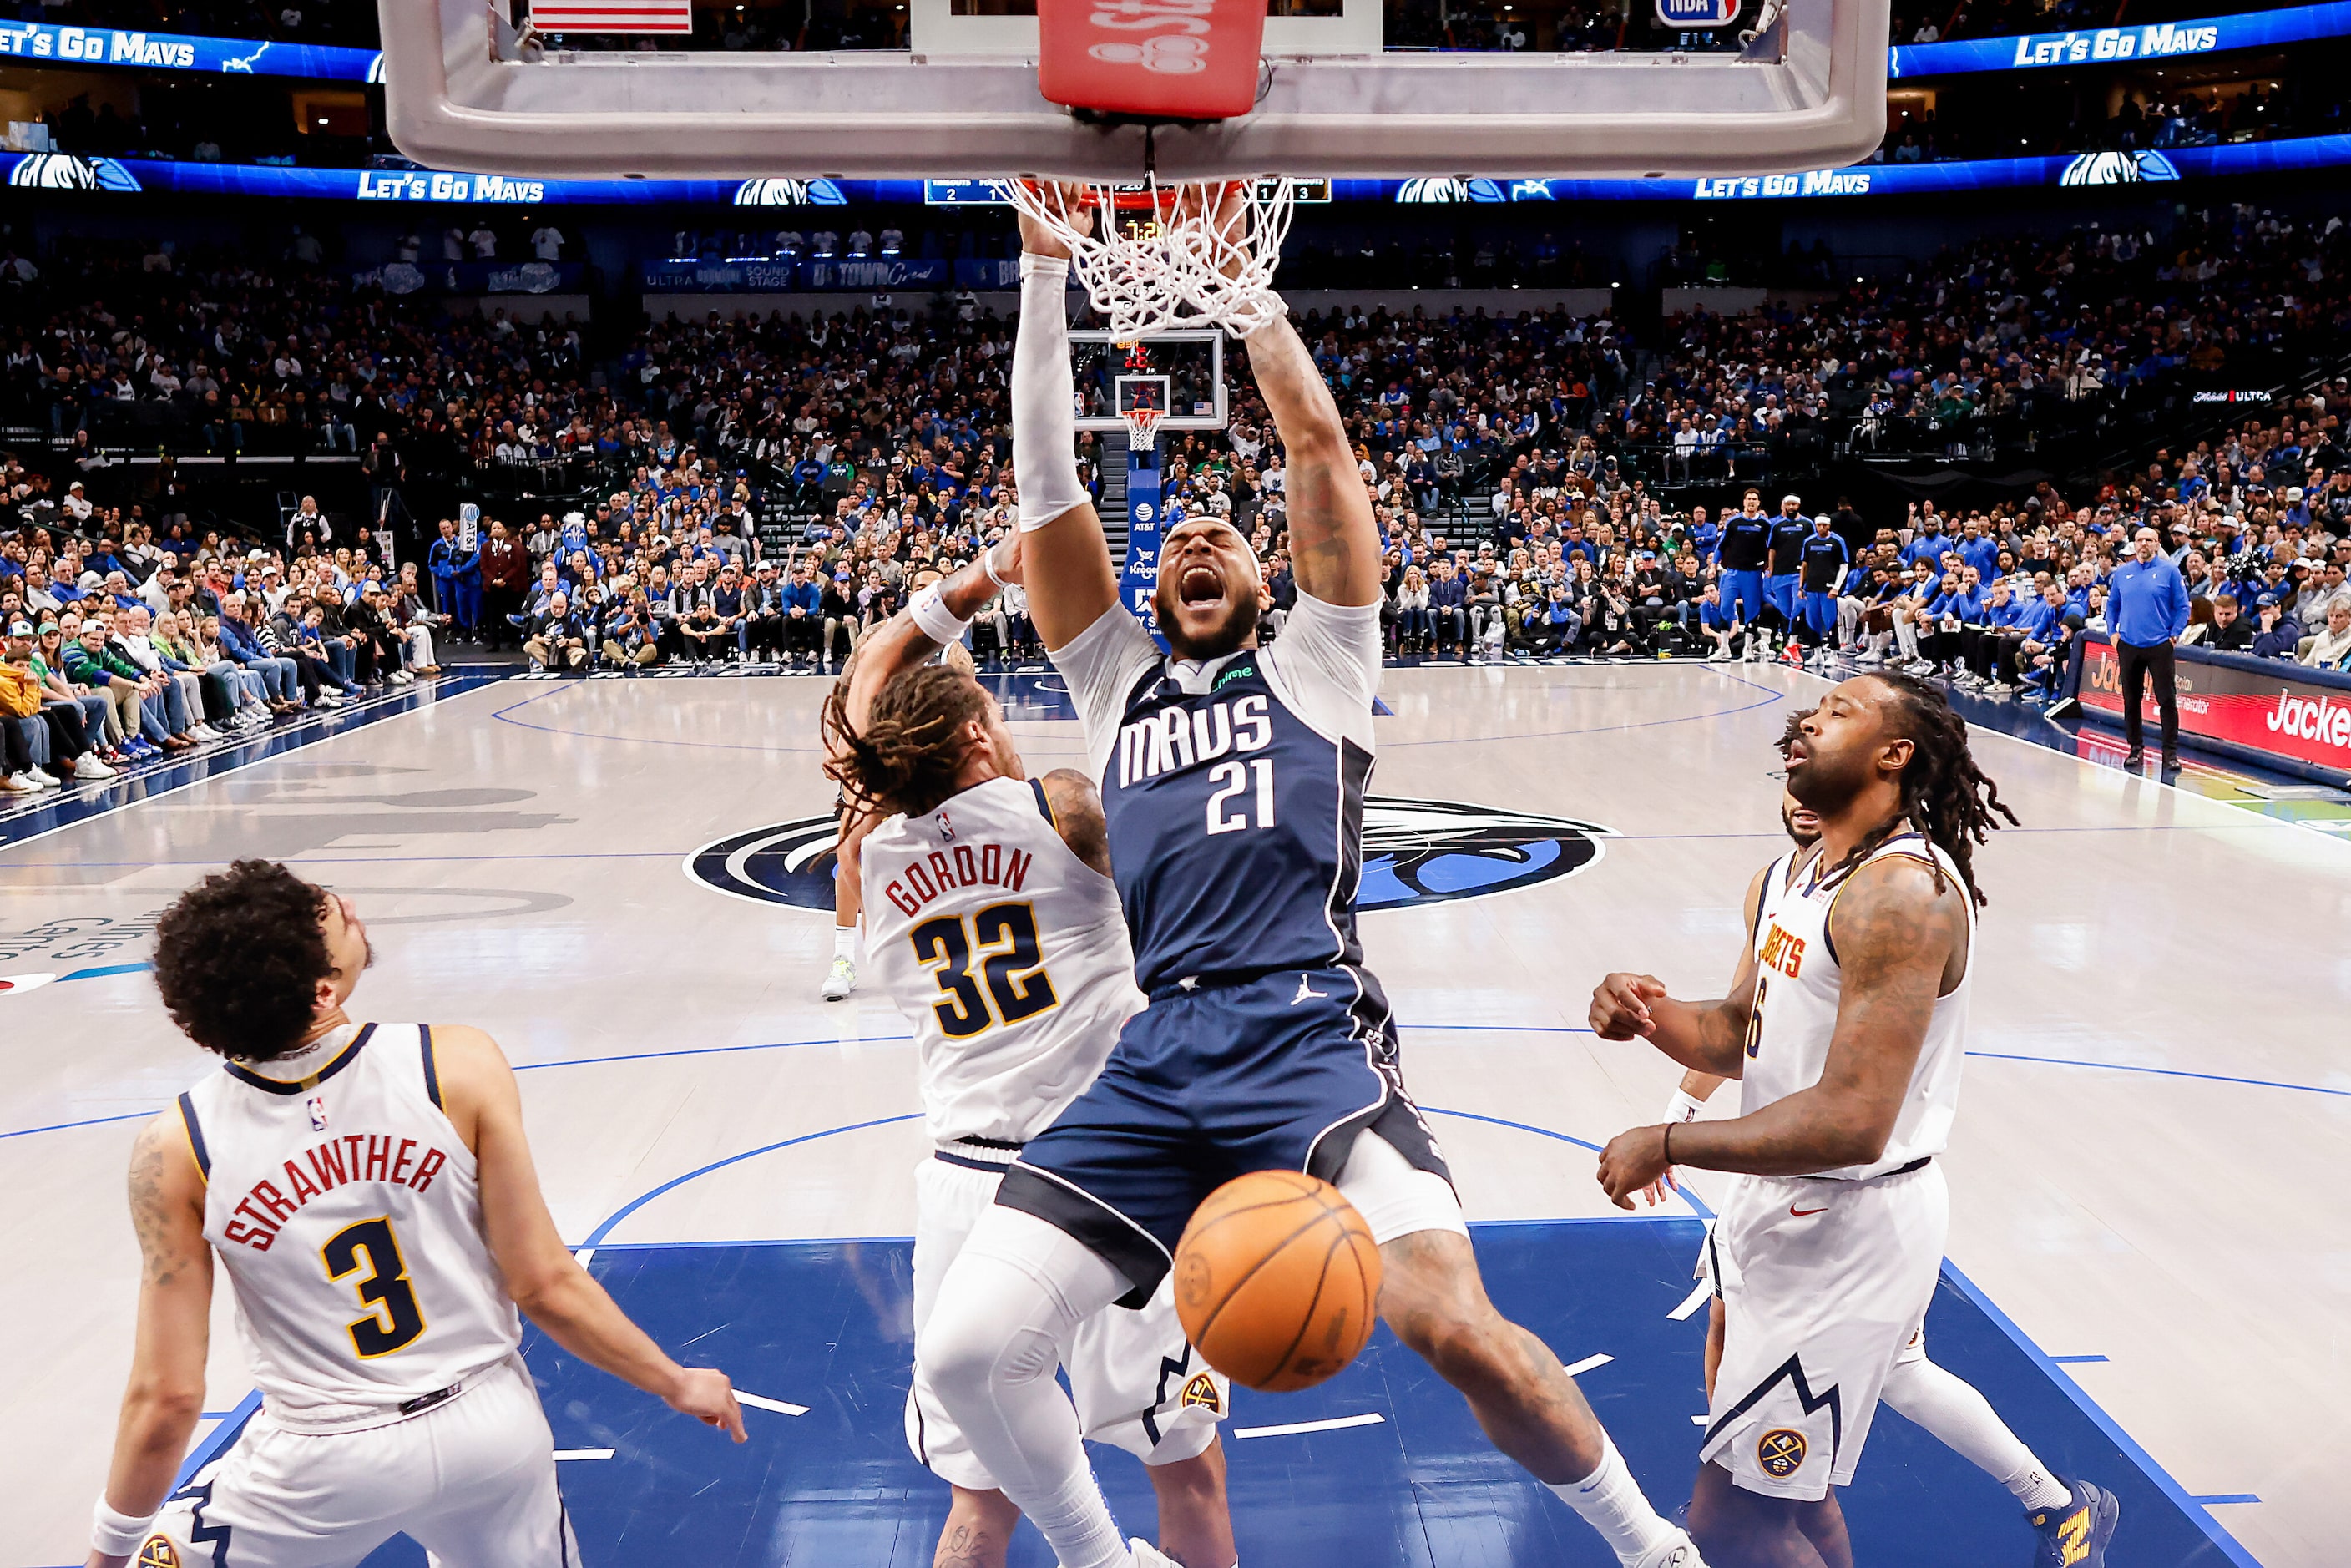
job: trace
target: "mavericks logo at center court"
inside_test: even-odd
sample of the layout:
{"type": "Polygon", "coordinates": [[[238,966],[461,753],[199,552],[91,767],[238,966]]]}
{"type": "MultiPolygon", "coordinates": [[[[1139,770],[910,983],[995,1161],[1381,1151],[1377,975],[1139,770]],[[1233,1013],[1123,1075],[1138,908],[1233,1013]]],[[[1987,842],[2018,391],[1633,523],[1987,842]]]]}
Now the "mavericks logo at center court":
{"type": "MultiPolygon", "coordinates": [[[[1612,830],[1586,821],[1443,800],[1370,795],[1365,799],[1363,871],[1357,907],[1367,912],[1491,894],[1573,874],[1598,861],[1612,830]]],[[[689,878],[726,894],[768,904],[831,910],[838,820],[825,812],[721,839],[692,853],[684,863],[689,878]]]]}

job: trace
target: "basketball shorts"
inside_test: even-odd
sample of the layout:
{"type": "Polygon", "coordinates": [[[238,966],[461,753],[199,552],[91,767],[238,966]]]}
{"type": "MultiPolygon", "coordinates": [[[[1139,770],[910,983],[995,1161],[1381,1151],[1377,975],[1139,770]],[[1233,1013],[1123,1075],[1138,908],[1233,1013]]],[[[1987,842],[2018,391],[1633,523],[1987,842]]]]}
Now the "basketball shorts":
{"type": "MultiPolygon", "coordinates": [[[[1172,1282],[1163,1281],[1142,1311],[1113,1306],[1084,1319],[1060,1354],[1085,1438],[1119,1448],[1155,1466],[1191,1458],[1207,1450],[1231,1406],[1228,1379],[1210,1369],[1188,1343],[1174,1309],[1172,1282]]],[[[980,1216],[995,1200],[1002,1174],[934,1158],[925,1160],[915,1174],[917,1209],[914,1272],[914,1328],[919,1336],[935,1305],[942,1281],[980,1216]]],[[[950,1484],[974,1490],[996,1490],[997,1483],[975,1458],[918,1365],[906,1404],[906,1441],[919,1461],[950,1484]]]]}
{"type": "Polygon", "coordinates": [[[1737,618],[1742,622],[1751,622],[1759,617],[1763,606],[1763,576],[1761,571],[1725,569],[1719,576],[1719,597],[1724,605],[1732,608],[1737,618]]]}
{"type": "Polygon", "coordinates": [[[529,1375],[517,1355],[465,1382],[461,1394],[414,1416],[355,1431],[318,1434],[282,1427],[266,1410],[254,1414],[237,1437],[167,1501],[154,1531],[171,1543],[169,1554],[151,1542],[134,1562],[200,1568],[350,1568],[395,1534],[405,1533],[425,1549],[436,1568],[578,1568],[580,1554],[558,1490],[551,1435],[529,1375]]]}
{"type": "Polygon", "coordinates": [[[1817,1501],[1832,1485],[1850,1484],[1888,1373],[1923,1330],[1925,1312],[1936,1289],[1949,1224],[1948,1193],[1939,1165],[1929,1163],[1917,1169],[1865,1181],[1741,1176],[1708,1237],[1708,1273],[1725,1306],[1724,1345],[1700,1458],[1723,1465],[1740,1488],[1768,1496],[1817,1501]]]}
{"type": "Polygon", "coordinates": [[[1441,1151],[1400,1078],[1396,1036],[1376,979],[1357,967],[1277,971],[1259,977],[1158,994],[1127,1022],[1101,1074],[1045,1133],[1029,1142],[1006,1177],[997,1201],[1051,1222],[1112,1262],[1134,1288],[1121,1304],[1141,1304],[1160,1289],[1184,1228],[1201,1199],[1228,1179],[1261,1169],[1300,1169],[1341,1186],[1381,1243],[1427,1228],[1468,1233],[1441,1151]],[[1358,1134],[1370,1131],[1400,1159],[1357,1155],[1358,1134]]]}
{"type": "Polygon", "coordinates": [[[1801,578],[1797,573],[1780,576],[1767,576],[1762,580],[1763,596],[1766,603],[1780,613],[1784,620],[1792,623],[1797,619],[1801,578]]]}

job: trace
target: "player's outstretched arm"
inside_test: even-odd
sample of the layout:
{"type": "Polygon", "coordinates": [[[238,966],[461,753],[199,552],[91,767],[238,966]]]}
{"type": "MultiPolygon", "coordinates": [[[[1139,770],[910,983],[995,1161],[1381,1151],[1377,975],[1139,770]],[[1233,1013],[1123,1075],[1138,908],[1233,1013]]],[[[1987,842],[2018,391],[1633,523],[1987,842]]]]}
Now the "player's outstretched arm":
{"type": "Polygon", "coordinates": [[[1964,956],[1967,933],[1966,892],[1957,883],[1913,859],[1888,859],[1856,871],[1833,907],[1829,930],[1841,968],[1840,1011],[1819,1082],[1753,1113],[1730,1120],[1691,1124],[1673,1130],[1669,1163],[1657,1128],[1635,1129],[1611,1142],[1601,1161],[1601,1182],[1622,1207],[1667,1164],[1764,1175],[1803,1175],[1878,1160],[1892,1133],[1949,964],[1964,956]]]}
{"type": "MultiPolygon", "coordinates": [[[[121,1522],[151,1521],[168,1493],[203,1411],[214,1262],[203,1232],[204,1186],[176,1110],[150,1122],[134,1145],[129,1180],[130,1207],[142,1259],[133,1365],[120,1409],[117,1436],[103,1502],[120,1531],[144,1534],[121,1522]]],[[[88,1568],[120,1568],[140,1543],[131,1540],[120,1555],[93,1549],[88,1568]]]]}
{"type": "Polygon", "coordinates": [[[739,1406],[724,1373],[680,1366],[628,1318],[571,1255],[547,1209],[524,1130],[518,1092],[511,1068],[491,1037],[475,1028],[435,1025],[433,1039],[445,1112],[476,1157],[486,1239],[510,1295],[528,1316],[570,1353],[742,1442],[746,1438],[739,1406]]]}
{"type": "Polygon", "coordinates": [[[1323,602],[1344,606],[1369,606],[1381,599],[1381,549],[1372,503],[1332,393],[1301,339],[1286,318],[1276,318],[1245,340],[1256,382],[1273,418],[1285,456],[1284,489],[1291,559],[1298,589],[1323,602]]]}
{"type": "Polygon", "coordinates": [[[1005,586],[1019,580],[1025,540],[1017,534],[983,550],[981,556],[939,582],[935,610],[926,607],[924,593],[861,641],[852,658],[844,713],[852,730],[862,732],[874,700],[899,674],[923,664],[948,642],[961,639],[957,623],[967,624],[1005,586]]]}
{"type": "Polygon", "coordinates": [[[1075,395],[1070,361],[1067,314],[1068,249],[1042,225],[1024,214],[1019,220],[1023,248],[1020,324],[1016,338],[1011,375],[1015,470],[1031,618],[1049,653],[1069,643],[1118,602],[1118,582],[1097,513],[1075,473],[1075,395]]]}

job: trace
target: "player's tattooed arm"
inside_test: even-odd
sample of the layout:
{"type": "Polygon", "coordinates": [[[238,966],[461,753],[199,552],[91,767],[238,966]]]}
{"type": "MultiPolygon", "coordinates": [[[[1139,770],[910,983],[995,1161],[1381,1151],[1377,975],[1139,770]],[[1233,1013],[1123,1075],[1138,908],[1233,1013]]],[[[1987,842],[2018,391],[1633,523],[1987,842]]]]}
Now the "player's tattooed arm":
{"type": "Polygon", "coordinates": [[[130,1207],[142,1259],[133,1367],[123,1398],[106,1493],[111,1507],[136,1519],[153,1512],[168,1491],[203,1409],[213,1276],[212,1254],[202,1234],[202,1182],[176,1111],[150,1122],[133,1148],[129,1182],[130,1207]]]}
{"type": "MultiPolygon", "coordinates": [[[[1880,1159],[1895,1126],[1936,1000],[1953,984],[1967,959],[1965,890],[1916,859],[1882,860],[1855,872],[1831,911],[1830,932],[1841,969],[1840,1006],[1831,1046],[1819,1082],[1748,1116],[1677,1126],[1671,1141],[1672,1162],[1687,1166],[1768,1175],[1802,1175],[1880,1159]]],[[[1623,1134],[1604,1151],[1601,1179],[1614,1199],[1629,1207],[1629,1194],[1656,1178],[1646,1169],[1664,1161],[1660,1128],[1641,1128],[1623,1134]]]]}
{"type": "Polygon", "coordinates": [[[1301,591],[1327,603],[1353,607],[1376,603],[1381,596],[1379,537],[1370,499],[1329,385],[1294,328],[1285,319],[1269,323],[1246,340],[1255,380],[1271,414],[1283,448],[1288,524],[1295,580],[1301,591]]]}
{"type": "Polygon", "coordinates": [[[1053,825],[1069,848],[1087,865],[1106,877],[1113,874],[1107,835],[1106,818],[1098,790],[1092,780],[1081,772],[1064,768],[1048,773],[1041,781],[1053,814],[1053,825]]]}

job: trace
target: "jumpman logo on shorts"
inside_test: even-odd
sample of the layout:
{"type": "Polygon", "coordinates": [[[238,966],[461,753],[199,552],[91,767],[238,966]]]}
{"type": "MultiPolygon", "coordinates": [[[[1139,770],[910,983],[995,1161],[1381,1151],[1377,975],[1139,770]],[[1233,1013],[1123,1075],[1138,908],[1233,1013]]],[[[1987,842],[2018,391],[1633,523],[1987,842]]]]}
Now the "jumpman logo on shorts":
{"type": "Polygon", "coordinates": [[[1325,998],[1329,994],[1312,990],[1309,976],[1301,973],[1299,990],[1289,1005],[1294,1007],[1310,998],[1325,998]]]}

